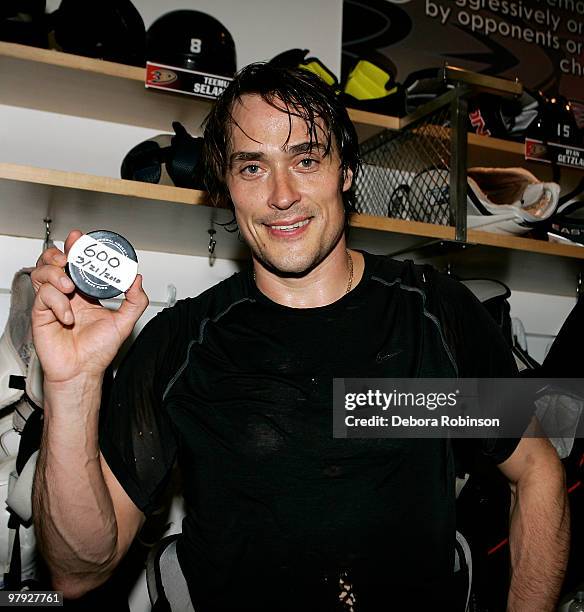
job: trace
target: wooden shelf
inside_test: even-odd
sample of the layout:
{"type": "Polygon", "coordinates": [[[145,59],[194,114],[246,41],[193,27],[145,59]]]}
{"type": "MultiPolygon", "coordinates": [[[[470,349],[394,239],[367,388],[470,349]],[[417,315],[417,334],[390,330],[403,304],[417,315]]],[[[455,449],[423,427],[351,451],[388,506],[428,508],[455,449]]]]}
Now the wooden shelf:
{"type": "Polygon", "coordinates": [[[349,219],[349,226],[356,228],[397,233],[435,239],[454,240],[455,236],[455,232],[453,227],[432,224],[420,222],[403,220],[369,215],[365,214],[352,214],[349,219]]]}
{"type": "Polygon", "coordinates": [[[145,89],[145,69],[49,50],[34,48],[12,43],[0,42],[0,78],[3,85],[0,89],[0,104],[50,112],[160,130],[162,132],[172,132],[171,123],[176,120],[188,126],[195,135],[200,132],[199,128],[210,107],[208,101],[189,96],[145,89]]]}
{"type": "MultiPolygon", "coordinates": [[[[119,123],[169,131],[173,120],[179,120],[196,132],[211,106],[209,101],[183,95],[146,89],[144,85],[145,79],[145,69],[71,54],[0,41],[0,77],[4,85],[0,92],[0,104],[4,104],[119,123]]],[[[358,127],[361,140],[382,129],[399,129],[400,119],[357,110],[350,110],[349,114],[358,127]]]]}
{"type": "Polygon", "coordinates": [[[16,181],[40,184],[53,187],[60,187],[90,191],[108,194],[195,205],[204,204],[206,200],[206,192],[163,185],[151,184],[140,182],[93,175],[4,163],[0,163],[0,178],[16,181]]]}
{"type": "Polygon", "coordinates": [[[355,215],[350,218],[349,245],[378,253],[388,254],[401,259],[411,259],[420,263],[429,263],[442,270],[448,269],[460,278],[497,278],[516,290],[574,297],[579,274],[584,273],[584,248],[576,245],[566,245],[517,236],[505,235],[469,229],[465,244],[454,242],[454,228],[364,215],[355,215]]]}
{"type": "MultiPolygon", "coordinates": [[[[584,247],[550,242],[526,237],[468,229],[466,246],[485,246],[516,250],[545,255],[567,257],[584,260],[584,247]]],[[[352,228],[356,228],[411,235],[425,238],[436,241],[455,241],[455,232],[454,227],[380,217],[362,214],[354,214],[350,217],[349,224],[352,228]]]]}
{"type": "Polygon", "coordinates": [[[348,114],[355,126],[360,143],[364,141],[385,129],[396,130],[400,130],[400,118],[396,117],[377,114],[354,109],[348,109],[348,114]]]}
{"type": "MultiPolygon", "coordinates": [[[[207,256],[208,230],[214,223],[228,223],[232,218],[232,213],[228,210],[214,208],[208,204],[205,192],[160,185],[155,185],[119,179],[12,164],[0,163],[0,213],[2,234],[34,238],[41,236],[44,226],[42,219],[47,215],[53,219],[52,232],[55,239],[64,239],[71,228],[78,228],[87,231],[101,228],[112,229],[124,235],[139,249],[207,256]]],[[[430,238],[450,240],[454,237],[453,229],[422,223],[413,223],[364,215],[354,215],[349,222],[353,228],[351,239],[354,248],[365,248],[380,253],[417,248],[430,238]]],[[[226,232],[216,225],[217,257],[239,259],[248,257],[247,249],[236,234],[226,232]]]]}
{"type": "Polygon", "coordinates": [[[141,68],[62,52],[54,50],[43,49],[24,45],[0,41],[0,55],[11,58],[88,72],[138,81],[143,84],[145,80],[145,69],[141,68]]]}
{"type": "MultiPolygon", "coordinates": [[[[172,121],[176,120],[189,126],[189,130],[196,135],[200,133],[200,126],[210,108],[210,101],[193,97],[145,88],[145,69],[71,54],[0,41],[0,78],[4,85],[0,90],[0,104],[51,112],[155,129],[170,132],[172,121]]],[[[356,122],[361,141],[384,128],[399,129],[399,119],[351,109],[350,116],[356,122]]]]}
{"type": "Polygon", "coordinates": [[[400,128],[400,119],[397,117],[382,115],[355,109],[348,109],[349,116],[354,123],[365,125],[373,126],[377,128],[399,130],[400,128]]]}
{"type": "Polygon", "coordinates": [[[425,246],[415,252],[413,258],[419,263],[430,263],[440,270],[448,270],[458,278],[495,278],[505,283],[514,290],[570,297],[575,297],[579,275],[584,273],[584,247],[561,245],[525,238],[501,237],[495,234],[481,236],[487,232],[473,232],[471,238],[473,242],[458,244],[440,242],[425,246]],[[517,241],[523,241],[521,250],[517,248],[517,241]]]}
{"type": "MultiPolygon", "coordinates": [[[[48,214],[53,220],[52,231],[54,238],[63,240],[72,228],[84,230],[112,229],[126,236],[138,249],[203,256],[207,256],[208,230],[212,227],[217,230],[216,257],[242,260],[248,256],[248,250],[235,234],[226,232],[217,224],[229,222],[233,217],[230,211],[209,206],[204,192],[186,189],[10,164],[0,164],[0,213],[3,234],[35,238],[42,237],[44,228],[43,218],[48,214]]],[[[409,257],[419,261],[432,261],[442,268],[450,263],[460,276],[489,276],[501,279],[517,289],[561,295],[573,295],[578,272],[584,271],[584,248],[469,229],[467,245],[454,244],[454,228],[410,221],[355,214],[349,218],[349,245],[376,253],[397,255],[402,258],[409,257]]]]}
{"type": "Polygon", "coordinates": [[[98,229],[112,229],[126,236],[137,249],[206,256],[209,237],[207,230],[212,227],[217,230],[216,256],[220,258],[240,259],[247,257],[247,251],[236,235],[225,232],[211,223],[227,223],[233,218],[230,211],[205,205],[206,196],[204,192],[160,185],[154,185],[118,179],[8,164],[0,164],[0,203],[1,233],[7,235],[34,238],[42,237],[44,224],[42,220],[47,215],[52,218],[52,234],[55,239],[63,240],[71,229],[78,228],[85,232],[98,229]]]}
{"type": "Polygon", "coordinates": [[[500,153],[506,153],[524,158],[524,145],[518,142],[510,141],[497,138],[481,136],[476,134],[468,134],[468,143],[470,147],[474,147],[485,150],[493,150],[500,153]]]}
{"type": "Polygon", "coordinates": [[[584,248],[577,245],[570,245],[551,242],[524,237],[499,234],[476,230],[469,229],[467,233],[467,243],[473,245],[489,246],[528,252],[545,255],[567,257],[584,260],[584,248]]]}
{"type": "MultiPolygon", "coordinates": [[[[171,132],[171,122],[177,120],[188,125],[194,130],[201,124],[210,107],[211,102],[193,97],[146,89],[144,85],[145,79],[145,69],[71,54],[0,41],[0,77],[5,86],[0,90],[0,104],[34,109],[162,130],[171,132]],[[40,97],[38,91],[44,91],[40,97]]],[[[363,126],[363,138],[383,128],[399,129],[399,119],[356,110],[350,110],[351,119],[363,126]]]]}

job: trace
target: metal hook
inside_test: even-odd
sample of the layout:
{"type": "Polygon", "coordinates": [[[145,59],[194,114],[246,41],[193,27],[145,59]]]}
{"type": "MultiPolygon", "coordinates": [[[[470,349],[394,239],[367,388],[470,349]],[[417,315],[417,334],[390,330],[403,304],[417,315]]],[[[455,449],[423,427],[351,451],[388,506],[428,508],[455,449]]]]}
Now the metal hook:
{"type": "Polygon", "coordinates": [[[210,256],[215,255],[214,254],[216,243],[214,236],[216,234],[216,230],[212,229],[208,229],[209,239],[208,250],[210,256]]]}
{"type": "Polygon", "coordinates": [[[52,243],[51,238],[51,230],[50,226],[53,220],[49,217],[45,217],[43,220],[45,224],[45,236],[43,246],[43,250],[47,250],[52,243]]]}
{"type": "Polygon", "coordinates": [[[215,249],[217,241],[214,237],[217,231],[211,228],[208,230],[209,238],[208,248],[209,258],[209,264],[212,266],[215,260],[215,249]]]}

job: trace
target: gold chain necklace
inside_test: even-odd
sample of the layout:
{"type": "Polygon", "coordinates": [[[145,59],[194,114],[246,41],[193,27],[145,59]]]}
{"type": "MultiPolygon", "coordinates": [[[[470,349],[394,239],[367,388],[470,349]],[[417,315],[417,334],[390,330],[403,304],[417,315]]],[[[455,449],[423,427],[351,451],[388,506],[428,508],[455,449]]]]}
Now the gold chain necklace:
{"type": "Polygon", "coordinates": [[[348,249],[346,251],[348,259],[349,275],[349,277],[347,287],[345,293],[345,295],[349,293],[352,287],[354,270],[353,262],[352,257],[348,249]]]}
{"type": "MultiPolygon", "coordinates": [[[[351,291],[354,275],[354,267],[352,257],[349,251],[350,250],[346,250],[348,261],[349,277],[346,289],[345,294],[347,294],[351,291]]],[[[256,282],[256,273],[253,269],[253,278],[255,284],[256,282]]]]}

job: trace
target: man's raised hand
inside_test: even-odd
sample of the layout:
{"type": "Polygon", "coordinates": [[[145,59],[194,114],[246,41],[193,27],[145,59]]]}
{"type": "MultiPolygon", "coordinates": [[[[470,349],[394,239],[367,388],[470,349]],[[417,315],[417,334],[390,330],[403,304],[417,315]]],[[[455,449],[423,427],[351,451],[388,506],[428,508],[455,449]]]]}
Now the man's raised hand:
{"type": "Polygon", "coordinates": [[[113,312],[79,293],[64,270],[67,260],[66,254],[82,233],[76,230],[70,232],[65,242],[65,253],[54,247],[43,252],[31,277],[36,296],[32,311],[32,325],[35,348],[41,362],[46,383],[65,383],[84,375],[101,376],[113,359],[124,341],[130,334],[135,324],[148,305],[148,299],[142,287],[142,278],[139,274],[128,290],[120,308],[113,312]]]}

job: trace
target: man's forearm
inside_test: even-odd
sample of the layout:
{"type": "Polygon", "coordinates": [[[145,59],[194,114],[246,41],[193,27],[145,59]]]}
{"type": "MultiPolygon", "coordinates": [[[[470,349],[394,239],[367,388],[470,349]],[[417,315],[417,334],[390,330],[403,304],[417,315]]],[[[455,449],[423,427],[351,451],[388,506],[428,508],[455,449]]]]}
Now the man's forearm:
{"type": "Polygon", "coordinates": [[[63,590],[73,588],[69,596],[79,595],[79,585],[96,586],[106,578],[116,550],[117,530],[114,508],[104,480],[100,464],[98,438],[98,418],[101,393],[101,380],[85,379],[74,385],[61,385],[45,386],[45,418],[42,442],[38,460],[33,491],[33,513],[38,541],[56,585],[63,590]]]}
{"type": "Polygon", "coordinates": [[[570,530],[570,519],[563,467],[558,461],[543,472],[539,470],[532,470],[528,476],[518,482],[513,495],[510,532],[510,546],[512,573],[507,612],[521,612],[535,610],[542,612],[555,610],[563,580],[569,552],[570,530]]]}

